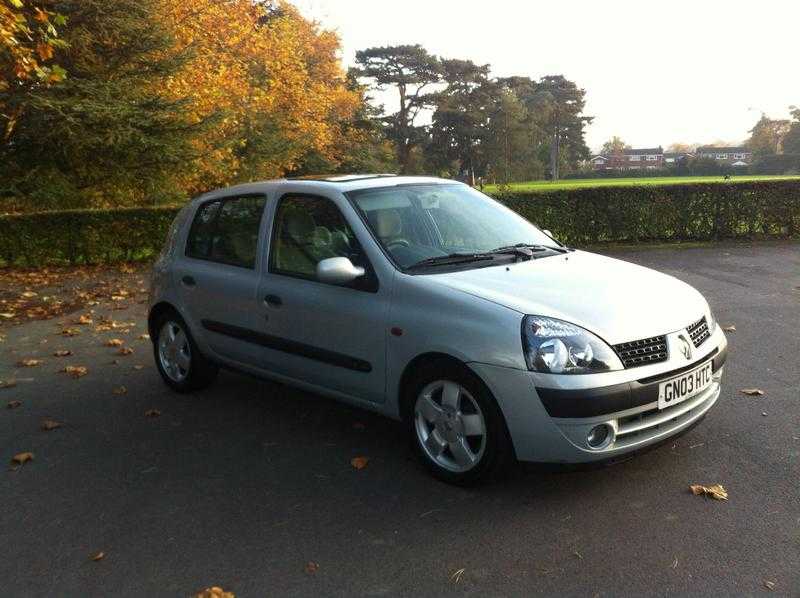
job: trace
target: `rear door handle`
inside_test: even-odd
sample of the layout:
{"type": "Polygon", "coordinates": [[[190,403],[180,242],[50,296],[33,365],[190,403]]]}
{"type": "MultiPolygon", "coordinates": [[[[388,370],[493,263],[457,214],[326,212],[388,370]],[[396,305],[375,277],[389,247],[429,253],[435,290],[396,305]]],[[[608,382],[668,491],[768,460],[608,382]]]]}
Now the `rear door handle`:
{"type": "Polygon", "coordinates": [[[195,287],[196,285],[196,280],[191,276],[186,275],[188,276],[184,276],[181,280],[183,285],[187,287],[195,287]]]}
{"type": "Polygon", "coordinates": [[[282,299],[278,296],[273,294],[265,295],[264,302],[268,305],[274,307],[279,307],[283,304],[282,299]]]}

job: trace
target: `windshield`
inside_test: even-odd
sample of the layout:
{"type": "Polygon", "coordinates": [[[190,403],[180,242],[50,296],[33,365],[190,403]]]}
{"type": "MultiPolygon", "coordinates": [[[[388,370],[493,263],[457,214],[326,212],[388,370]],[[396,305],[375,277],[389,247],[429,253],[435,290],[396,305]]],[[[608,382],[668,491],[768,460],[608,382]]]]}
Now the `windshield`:
{"type": "Polygon", "coordinates": [[[371,189],[352,192],[350,196],[364,215],[375,236],[400,267],[406,268],[427,259],[456,254],[480,253],[518,244],[556,246],[556,242],[519,215],[479,192],[467,186],[458,184],[448,185],[434,184],[371,189]]]}

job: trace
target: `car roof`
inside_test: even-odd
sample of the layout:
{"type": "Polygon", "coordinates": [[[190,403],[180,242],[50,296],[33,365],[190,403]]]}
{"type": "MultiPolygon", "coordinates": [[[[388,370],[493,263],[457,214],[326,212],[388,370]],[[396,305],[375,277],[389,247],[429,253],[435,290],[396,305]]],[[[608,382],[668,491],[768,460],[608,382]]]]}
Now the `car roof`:
{"type": "Polygon", "coordinates": [[[253,194],[268,193],[282,187],[291,188],[292,191],[307,191],[335,189],[343,193],[364,189],[417,184],[461,184],[457,181],[435,177],[417,176],[407,176],[383,174],[360,174],[358,175],[319,175],[280,179],[243,184],[219,189],[204,194],[196,200],[203,200],[237,194],[253,194]]]}

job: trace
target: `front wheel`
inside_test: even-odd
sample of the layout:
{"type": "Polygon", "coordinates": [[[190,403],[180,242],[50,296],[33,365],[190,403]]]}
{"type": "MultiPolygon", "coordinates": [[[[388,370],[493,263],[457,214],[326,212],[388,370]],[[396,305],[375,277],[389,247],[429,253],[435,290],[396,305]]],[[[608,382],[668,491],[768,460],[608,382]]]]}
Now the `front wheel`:
{"type": "Polygon", "coordinates": [[[206,359],[201,353],[182,318],[177,313],[169,312],[161,316],[155,326],[157,334],[153,340],[155,361],[159,372],[167,385],[179,392],[188,392],[204,388],[213,383],[218,373],[218,367],[206,359]]]}
{"type": "Polygon", "coordinates": [[[513,450],[502,413],[490,392],[479,378],[464,367],[441,363],[427,368],[418,376],[412,390],[413,407],[407,417],[414,446],[426,467],[438,478],[450,483],[468,485],[484,481],[504,471],[513,460],[513,450]]]}

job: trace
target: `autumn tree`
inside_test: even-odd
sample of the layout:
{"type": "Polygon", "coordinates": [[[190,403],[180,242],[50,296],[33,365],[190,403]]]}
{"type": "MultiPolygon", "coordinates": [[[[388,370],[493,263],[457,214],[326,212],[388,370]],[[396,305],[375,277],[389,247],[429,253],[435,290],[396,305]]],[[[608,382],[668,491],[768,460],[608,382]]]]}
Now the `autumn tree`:
{"type": "Polygon", "coordinates": [[[406,173],[410,170],[413,150],[427,142],[427,127],[418,124],[418,118],[424,109],[431,107],[434,99],[432,92],[442,79],[441,64],[437,57],[431,54],[420,45],[400,45],[402,46],[375,47],[357,52],[356,59],[358,76],[370,82],[376,89],[383,90],[391,86],[397,91],[398,111],[383,118],[387,137],[395,144],[401,172],[406,173]]]}
{"type": "Polygon", "coordinates": [[[347,86],[350,91],[358,95],[358,104],[353,114],[343,119],[338,123],[339,133],[333,145],[324,152],[313,149],[303,157],[297,167],[290,172],[294,175],[329,173],[395,173],[399,169],[393,144],[385,137],[381,123],[381,107],[374,104],[366,86],[358,82],[357,74],[351,69],[347,77],[347,86]]]}
{"type": "Polygon", "coordinates": [[[604,143],[601,149],[601,154],[609,156],[618,156],[624,153],[625,150],[630,148],[631,146],[627,144],[618,136],[613,136],[612,138],[604,143]]]}
{"type": "Polygon", "coordinates": [[[55,50],[65,48],[65,42],[59,38],[58,28],[64,27],[66,20],[64,16],[49,9],[52,2],[43,1],[35,2],[25,2],[21,0],[0,0],[0,139],[8,140],[19,118],[19,107],[8,107],[11,97],[19,94],[33,86],[49,85],[62,80],[66,72],[54,59],[55,50]]]}
{"type": "Polygon", "coordinates": [[[180,74],[169,81],[168,90],[176,98],[191,98],[191,118],[198,122],[220,113],[224,115],[218,126],[194,142],[199,156],[192,171],[182,174],[182,186],[192,193],[236,182],[277,177],[302,167],[304,160],[312,157],[334,167],[341,160],[341,141],[353,131],[344,131],[361,106],[362,96],[358,90],[348,87],[344,71],[338,58],[339,40],[334,33],[320,29],[317,24],[305,18],[288,2],[254,2],[250,0],[186,0],[179,2],[164,1],[167,22],[177,37],[179,50],[188,49],[192,55],[180,74]]]}
{"type": "Polygon", "coordinates": [[[784,138],[791,128],[791,121],[787,119],[772,119],[763,113],[761,117],[750,131],[751,136],[747,143],[748,146],[757,157],[781,153],[783,150],[782,146],[784,138]]]}

